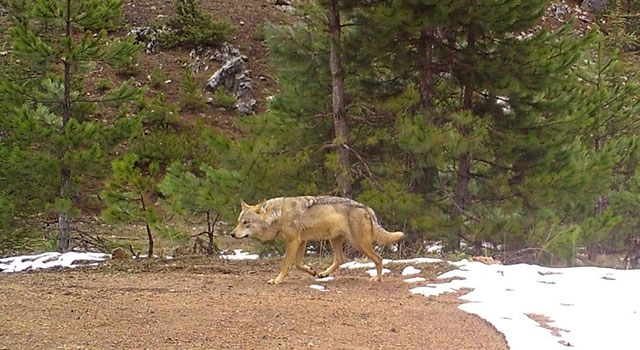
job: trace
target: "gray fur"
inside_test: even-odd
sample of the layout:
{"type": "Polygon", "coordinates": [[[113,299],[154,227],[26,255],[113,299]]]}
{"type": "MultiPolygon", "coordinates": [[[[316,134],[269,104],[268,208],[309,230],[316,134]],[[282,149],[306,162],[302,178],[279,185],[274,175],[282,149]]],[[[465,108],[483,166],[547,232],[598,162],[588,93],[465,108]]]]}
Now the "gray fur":
{"type": "MultiPolygon", "coordinates": [[[[372,209],[365,205],[349,198],[333,196],[300,196],[297,198],[303,199],[306,203],[307,209],[317,205],[344,205],[355,208],[361,208],[366,209],[369,214],[372,218],[373,223],[380,229],[384,230],[375,213],[372,209]]],[[[267,200],[263,205],[264,209],[268,206],[279,207],[286,197],[278,197],[267,200]]],[[[266,219],[267,226],[280,219],[281,211],[277,210],[271,213],[266,219]]]]}
{"type": "Polygon", "coordinates": [[[331,196],[316,196],[312,197],[307,197],[309,202],[309,207],[316,205],[325,205],[342,204],[353,207],[362,208],[366,208],[366,206],[360,203],[348,198],[331,196]]]}
{"type": "Polygon", "coordinates": [[[312,197],[304,197],[308,199],[308,208],[309,208],[315,205],[324,205],[343,204],[351,207],[362,208],[366,209],[371,216],[375,225],[379,228],[384,229],[380,223],[375,213],[372,209],[365,205],[349,198],[332,196],[314,196],[312,197]]]}

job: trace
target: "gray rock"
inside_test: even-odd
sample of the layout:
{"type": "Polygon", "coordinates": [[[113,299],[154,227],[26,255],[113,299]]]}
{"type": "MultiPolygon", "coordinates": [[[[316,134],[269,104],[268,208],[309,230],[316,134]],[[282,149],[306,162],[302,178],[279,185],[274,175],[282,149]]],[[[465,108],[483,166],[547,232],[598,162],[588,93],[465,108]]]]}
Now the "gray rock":
{"type": "Polygon", "coordinates": [[[207,82],[206,87],[209,91],[215,92],[218,87],[222,86],[229,91],[233,91],[237,83],[236,77],[241,74],[243,67],[243,61],[241,57],[236,57],[224,63],[220,69],[215,72],[207,82]]]}
{"type": "Polygon", "coordinates": [[[250,100],[242,101],[244,100],[239,100],[234,104],[234,108],[242,115],[247,115],[252,114],[256,106],[257,102],[255,99],[248,99],[250,100]]]}
{"type": "Polygon", "coordinates": [[[252,82],[251,76],[251,72],[245,68],[245,64],[248,58],[240,53],[240,52],[230,44],[224,43],[221,48],[209,56],[209,61],[217,61],[223,63],[220,69],[213,73],[205,85],[205,89],[211,92],[215,92],[219,88],[223,88],[232,94],[236,99],[235,107],[239,114],[246,115],[253,113],[257,103],[254,98],[252,82]]]}
{"type": "Polygon", "coordinates": [[[128,35],[135,35],[134,44],[143,44],[145,47],[145,52],[148,54],[153,54],[157,52],[159,46],[158,41],[158,35],[161,31],[149,26],[144,27],[135,27],[129,31],[128,35]]]}
{"type": "Polygon", "coordinates": [[[295,14],[295,8],[293,5],[293,1],[291,0],[275,0],[275,4],[274,2],[275,7],[281,11],[286,13],[295,14]]]}

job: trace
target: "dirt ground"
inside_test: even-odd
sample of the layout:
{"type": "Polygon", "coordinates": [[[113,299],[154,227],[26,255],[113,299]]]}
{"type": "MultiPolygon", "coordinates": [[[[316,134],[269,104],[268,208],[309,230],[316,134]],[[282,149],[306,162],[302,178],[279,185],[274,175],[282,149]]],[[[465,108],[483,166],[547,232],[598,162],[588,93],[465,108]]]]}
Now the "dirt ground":
{"type": "Polygon", "coordinates": [[[380,283],[371,282],[363,270],[338,270],[335,281],[322,282],[330,291],[324,292],[309,288],[316,281],[301,272],[294,270],[281,286],[266,285],[265,281],[277,273],[280,261],[228,261],[201,259],[145,264],[132,262],[121,264],[106,263],[103,267],[74,270],[5,274],[0,275],[0,349],[308,349],[508,349],[504,337],[482,319],[459,310],[457,297],[453,295],[431,298],[410,294],[408,285],[400,274],[401,266],[391,266],[392,273],[380,283]]]}

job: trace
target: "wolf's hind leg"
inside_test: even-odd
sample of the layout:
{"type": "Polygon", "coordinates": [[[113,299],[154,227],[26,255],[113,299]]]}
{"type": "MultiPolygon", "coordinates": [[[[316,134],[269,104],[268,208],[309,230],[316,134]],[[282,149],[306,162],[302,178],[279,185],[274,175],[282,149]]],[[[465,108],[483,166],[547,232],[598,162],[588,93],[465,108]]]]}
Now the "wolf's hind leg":
{"type": "Polygon", "coordinates": [[[306,252],[307,241],[302,241],[298,248],[296,255],[295,264],[295,265],[298,269],[308,273],[313,276],[316,276],[317,274],[313,268],[312,268],[307,265],[303,264],[303,259],[306,252]]]}
{"type": "Polygon", "coordinates": [[[371,280],[381,281],[382,275],[382,257],[374,251],[373,246],[371,242],[366,243],[361,243],[356,246],[356,250],[357,249],[374,262],[376,269],[377,275],[371,278],[371,280]]]}
{"type": "Polygon", "coordinates": [[[343,263],[344,257],[342,247],[344,240],[344,236],[338,236],[331,239],[330,242],[333,251],[334,257],[333,263],[324,271],[318,274],[318,277],[323,278],[328,276],[334,273],[337,268],[343,263]]]}

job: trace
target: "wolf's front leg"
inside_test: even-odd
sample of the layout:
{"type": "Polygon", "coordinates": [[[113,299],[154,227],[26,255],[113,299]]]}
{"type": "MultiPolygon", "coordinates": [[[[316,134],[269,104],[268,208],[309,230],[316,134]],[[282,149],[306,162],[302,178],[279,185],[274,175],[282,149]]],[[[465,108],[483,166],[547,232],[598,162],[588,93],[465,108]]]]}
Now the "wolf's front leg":
{"type": "Polygon", "coordinates": [[[297,240],[292,240],[294,241],[287,242],[285,255],[281,270],[278,276],[274,279],[269,280],[267,283],[272,284],[280,284],[288,274],[289,271],[296,258],[298,248],[301,242],[297,240]]]}

